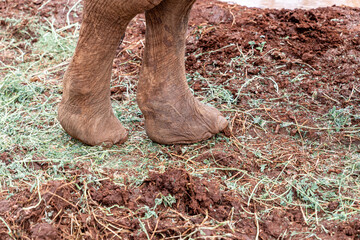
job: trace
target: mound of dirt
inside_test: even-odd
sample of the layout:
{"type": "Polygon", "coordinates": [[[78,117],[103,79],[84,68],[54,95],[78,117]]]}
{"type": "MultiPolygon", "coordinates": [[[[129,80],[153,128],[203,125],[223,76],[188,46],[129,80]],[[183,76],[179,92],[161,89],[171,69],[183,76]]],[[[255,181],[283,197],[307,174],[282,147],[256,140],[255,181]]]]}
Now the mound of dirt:
{"type": "MultiPolygon", "coordinates": [[[[6,222],[11,224],[11,237],[19,239],[72,239],[76,238],[87,239],[148,239],[150,235],[152,239],[162,239],[166,237],[184,237],[190,234],[194,237],[216,236],[218,232],[227,233],[227,237],[218,239],[253,239],[258,234],[263,239],[279,238],[286,229],[296,229],[305,231],[309,228],[304,221],[301,212],[296,210],[289,211],[277,210],[260,222],[251,213],[256,211],[255,204],[248,204],[233,192],[226,189],[221,181],[201,179],[197,177],[191,177],[189,173],[181,169],[170,169],[163,173],[152,172],[140,187],[120,186],[109,180],[105,180],[100,183],[85,185],[82,177],[74,176],[74,182],[53,181],[43,185],[36,191],[24,190],[9,199],[1,201],[0,215],[6,222]],[[219,223],[218,228],[209,227],[209,221],[219,223]],[[231,221],[234,225],[228,224],[231,221]]],[[[339,224],[334,230],[332,234],[340,239],[354,239],[360,232],[359,223],[355,221],[348,224],[339,224]]],[[[1,221],[0,226],[0,239],[9,239],[8,228],[1,221]]]]}
{"type": "MultiPolygon", "coordinates": [[[[360,56],[360,32],[358,15],[360,10],[355,8],[337,7],[330,7],[306,10],[300,9],[292,10],[260,9],[222,4],[210,4],[200,1],[193,10],[191,24],[195,29],[202,25],[200,36],[192,35],[189,39],[187,50],[189,55],[187,59],[187,70],[191,72],[199,71],[203,77],[214,71],[225,73],[220,83],[235,75],[239,70],[249,75],[259,74],[276,79],[280,88],[289,88],[290,84],[286,76],[282,75],[274,66],[281,66],[281,71],[296,72],[302,66],[308,69],[308,74],[301,81],[300,86],[294,86],[310,94],[317,88],[322,88],[331,95],[323,85],[341,85],[344,93],[353,88],[352,84],[357,80],[360,74],[358,64],[360,56]],[[238,67],[230,65],[231,60],[239,55],[240,48],[245,52],[253,48],[261,58],[251,60],[241,68],[236,68],[237,71],[229,72],[229,67],[238,67]],[[200,54],[198,53],[211,52],[211,54],[200,54]]],[[[235,93],[239,84],[232,80],[234,89],[230,89],[235,93]]],[[[339,100],[343,105],[348,106],[344,101],[339,100]]]]}
{"type": "MultiPolygon", "coordinates": [[[[190,176],[186,171],[179,169],[170,169],[164,173],[152,172],[140,187],[132,188],[120,186],[109,180],[103,181],[100,185],[84,186],[78,177],[74,182],[68,183],[60,181],[53,181],[46,184],[35,192],[27,190],[21,192],[9,200],[2,201],[0,212],[7,222],[11,223],[12,232],[16,234],[15,238],[54,239],[60,236],[64,239],[69,239],[76,236],[86,239],[104,239],[119,236],[129,239],[146,239],[145,233],[138,234],[141,229],[156,237],[182,235],[187,232],[196,230],[196,226],[200,227],[209,219],[220,222],[225,222],[231,218],[233,213],[238,211],[242,208],[247,208],[239,197],[232,192],[221,190],[219,182],[205,180],[190,176]]],[[[221,227],[238,237],[255,234],[254,223],[250,220],[245,218],[236,225],[239,230],[233,231],[228,226],[221,227]]],[[[5,238],[7,234],[7,228],[1,224],[1,236],[5,238]]],[[[209,236],[215,235],[215,230],[204,228],[205,233],[209,236]]],[[[199,231],[195,236],[201,236],[199,231]]]]}

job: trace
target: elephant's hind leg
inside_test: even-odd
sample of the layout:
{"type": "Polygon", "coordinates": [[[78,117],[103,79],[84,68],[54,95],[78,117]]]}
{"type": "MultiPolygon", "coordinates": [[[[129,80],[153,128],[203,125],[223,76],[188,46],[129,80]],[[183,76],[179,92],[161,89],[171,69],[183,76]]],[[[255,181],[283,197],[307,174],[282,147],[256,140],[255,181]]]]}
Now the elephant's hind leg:
{"type": "Polygon", "coordinates": [[[112,62],[121,39],[129,22],[136,14],[152,8],[162,0],[84,0],[84,14],[78,44],[75,53],[64,77],[64,84],[63,97],[59,107],[58,118],[61,124],[67,133],[73,137],[89,145],[96,145],[105,144],[109,146],[124,142],[127,138],[127,132],[115,116],[111,107],[110,96],[110,80],[111,76],[112,62]]]}
{"type": "Polygon", "coordinates": [[[146,34],[146,43],[141,74],[138,89],[138,100],[139,106],[144,114],[146,131],[149,137],[154,141],[165,144],[190,143],[197,142],[206,139],[223,130],[228,124],[227,120],[221,115],[219,111],[198,101],[192,94],[186,82],[184,57],[185,53],[185,38],[189,14],[191,8],[195,0],[165,0],[156,7],[146,12],[146,21],[147,25],[146,34]]]}

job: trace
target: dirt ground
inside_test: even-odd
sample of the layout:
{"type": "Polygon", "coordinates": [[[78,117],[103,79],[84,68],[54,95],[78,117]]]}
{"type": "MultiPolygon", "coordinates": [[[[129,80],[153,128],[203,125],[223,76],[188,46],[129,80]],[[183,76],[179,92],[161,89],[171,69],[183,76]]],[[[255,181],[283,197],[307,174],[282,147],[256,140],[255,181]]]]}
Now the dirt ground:
{"type": "MultiPolygon", "coordinates": [[[[266,101],[277,97],[279,92],[289,93],[288,98],[280,97],[272,102],[278,103],[277,107],[269,109],[260,104],[254,113],[263,119],[273,121],[268,127],[271,131],[264,133],[253,130],[244,131],[245,121],[242,115],[232,116],[231,123],[232,131],[225,133],[228,137],[248,134],[261,137],[253,143],[260,144],[270,141],[297,151],[302,147],[289,144],[294,136],[304,139],[310,139],[330,146],[338,144],[359,145],[360,139],[343,131],[334,132],[331,138],[318,127],[323,125],[320,115],[325,115],[334,108],[349,110],[354,116],[359,113],[360,97],[360,35],[360,9],[341,7],[332,7],[309,10],[276,10],[249,8],[212,1],[200,0],[195,4],[190,21],[186,60],[187,71],[190,75],[199,74],[201,78],[189,78],[189,84],[195,93],[201,93],[211,85],[221,85],[231,93],[237,107],[242,110],[254,109],[251,99],[262,99],[266,101]],[[307,108],[307,111],[297,111],[282,104],[286,100],[307,108]],[[234,58],[242,54],[247,61],[234,62],[234,58]],[[283,127],[282,122],[293,122],[293,126],[283,127]],[[243,79],[252,79],[253,84],[248,83],[243,79]],[[306,131],[300,127],[307,125],[306,131]]],[[[73,182],[52,181],[45,184],[35,191],[24,189],[9,198],[0,201],[0,216],[11,226],[0,225],[0,239],[11,239],[8,234],[8,226],[15,234],[14,239],[160,239],[178,236],[187,236],[195,228],[202,228],[190,238],[207,239],[219,232],[232,234],[217,239],[280,239],[284,231],[310,232],[301,208],[283,209],[280,205],[261,221],[257,221],[256,212],[267,207],[239,196],[233,191],[220,187],[221,179],[204,180],[193,176],[181,169],[167,169],[164,173],[152,172],[140,187],[121,187],[109,180],[103,181],[101,185],[87,184],[78,176],[87,172],[86,167],[79,165],[77,170],[69,169],[69,176],[73,176],[73,182]],[[233,221],[237,224],[220,225],[216,228],[203,226],[208,219],[220,222],[233,221]],[[142,222],[135,217],[158,213],[158,218],[147,218],[142,222]],[[84,200],[87,204],[87,212],[80,211],[78,206],[84,200]],[[51,216],[52,221],[43,221],[51,216]],[[241,211],[242,215],[232,214],[241,211]],[[122,228],[121,232],[114,230],[122,228]]],[[[139,16],[130,25],[123,43],[119,48],[113,71],[114,79],[122,75],[136,75],[139,70],[145,30],[144,16],[139,16]],[[130,65],[119,64],[130,59],[130,65]],[[129,54],[128,49],[138,54],[129,54]]],[[[66,24],[68,10],[62,7],[67,0],[53,1],[38,11],[44,0],[13,0],[0,3],[0,12],[11,18],[23,13],[24,19],[31,15],[46,17],[54,16],[58,27],[66,24]]],[[[264,174],[251,152],[225,153],[220,151],[212,156],[218,164],[229,169],[223,172],[224,176],[238,176],[239,172],[232,169],[240,166],[244,170],[264,174]]],[[[360,239],[360,221],[355,216],[352,221],[323,223],[329,231],[317,233],[323,239],[360,239]]],[[[121,101],[125,89],[118,87],[111,89],[113,99],[121,101]]],[[[168,157],[181,157],[182,153],[174,145],[174,153],[168,157]]],[[[349,124],[356,126],[360,124],[360,118],[352,117],[349,124]]],[[[335,202],[326,207],[330,211],[335,210],[340,203],[335,202]]],[[[202,161],[208,157],[205,152],[192,161],[202,161]]],[[[9,154],[1,153],[0,160],[9,161],[9,154]]],[[[81,21],[80,11],[78,17],[71,15],[70,21],[81,21]]],[[[257,184],[242,177],[243,184],[257,184]]],[[[45,169],[50,166],[38,164],[38,168],[45,169]]],[[[215,148],[222,149],[222,142],[218,142],[215,148]]],[[[303,239],[305,236],[293,236],[292,239],[303,239]]],[[[283,174],[289,174],[298,169],[291,169],[283,174]]],[[[10,29],[16,35],[18,29],[10,29]]],[[[265,174],[276,175],[279,171],[265,174]]],[[[296,166],[304,164],[300,160],[296,166]]],[[[111,169],[108,176],[111,180],[111,169]]],[[[359,203],[353,207],[360,207],[359,203]]]]}

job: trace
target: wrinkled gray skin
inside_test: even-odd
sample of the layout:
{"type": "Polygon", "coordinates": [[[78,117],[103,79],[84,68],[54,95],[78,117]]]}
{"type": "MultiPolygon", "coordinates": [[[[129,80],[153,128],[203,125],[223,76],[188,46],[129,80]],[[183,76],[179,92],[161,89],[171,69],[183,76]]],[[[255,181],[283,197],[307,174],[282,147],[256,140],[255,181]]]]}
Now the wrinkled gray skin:
{"type": "Polygon", "coordinates": [[[72,61],[64,76],[64,88],[62,100],[59,107],[58,118],[65,131],[73,137],[89,145],[110,145],[123,143],[127,138],[127,132],[115,116],[111,107],[110,96],[110,84],[112,64],[116,51],[128,24],[137,14],[145,12],[146,18],[146,42],[139,82],[137,96],[138,104],[145,117],[145,128],[148,135],[153,141],[163,144],[193,143],[206,139],[223,130],[228,124],[225,118],[214,108],[203,104],[193,97],[186,82],[184,61],[185,51],[185,37],[190,9],[196,0],[85,0],[83,22],[81,27],[80,36],[72,61]]]}

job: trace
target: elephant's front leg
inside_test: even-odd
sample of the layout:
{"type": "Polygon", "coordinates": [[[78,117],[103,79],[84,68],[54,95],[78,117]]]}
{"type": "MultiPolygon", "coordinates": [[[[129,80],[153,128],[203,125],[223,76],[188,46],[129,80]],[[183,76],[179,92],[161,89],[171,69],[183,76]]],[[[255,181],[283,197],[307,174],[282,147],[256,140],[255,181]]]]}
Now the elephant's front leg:
{"type": "Polygon", "coordinates": [[[127,132],[115,116],[111,107],[110,96],[110,83],[112,63],[118,46],[129,22],[136,14],[143,12],[156,6],[162,0],[84,0],[84,9],[83,22],[81,28],[79,40],[72,60],[64,78],[64,84],[63,97],[59,107],[58,118],[61,124],[68,134],[77,139],[89,145],[98,145],[102,144],[111,145],[120,143],[126,140],[127,136],[127,132]]]}
{"type": "Polygon", "coordinates": [[[227,120],[221,115],[219,111],[198,101],[192,94],[187,84],[185,73],[185,64],[184,60],[185,52],[185,43],[188,20],[190,10],[195,0],[165,0],[156,7],[146,12],[146,21],[147,25],[146,34],[146,42],[142,69],[139,83],[137,100],[145,118],[145,126],[148,136],[154,141],[165,144],[190,143],[197,142],[206,139],[223,130],[228,124],[227,120]]]}

